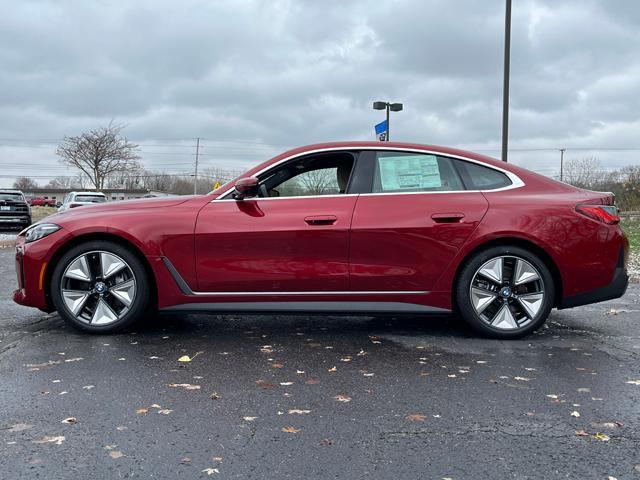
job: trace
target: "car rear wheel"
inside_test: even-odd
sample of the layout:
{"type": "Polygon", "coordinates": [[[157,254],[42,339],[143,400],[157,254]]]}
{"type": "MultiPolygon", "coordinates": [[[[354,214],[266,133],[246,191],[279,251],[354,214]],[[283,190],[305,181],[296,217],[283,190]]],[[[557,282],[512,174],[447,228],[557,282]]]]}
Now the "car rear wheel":
{"type": "Polygon", "coordinates": [[[84,331],[94,333],[111,333],[122,330],[144,316],[150,304],[149,283],[145,269],[138,257],[125,247],[109,241],[91,241],[74,247],[62,256],[54,269],[51,286],[51,296],[57,311],[67,324],[84,331]]]}
{"type": "Polygon", "coordinates": [[[531,333],[540,327],[546,320],[554,303],[554,285],[551,273],[540,257],[525,249],[513,246],[491,247],[474,255],[463,268],[457,282],[455,293],[456,304],[463,319],[474,329],[485,336],[493,338],[510,339],[519,338],[531,333]]]}

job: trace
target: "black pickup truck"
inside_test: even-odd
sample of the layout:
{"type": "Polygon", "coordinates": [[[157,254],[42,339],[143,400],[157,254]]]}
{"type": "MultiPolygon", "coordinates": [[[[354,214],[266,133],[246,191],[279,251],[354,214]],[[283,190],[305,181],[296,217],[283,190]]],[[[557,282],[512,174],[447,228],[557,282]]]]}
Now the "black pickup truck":
{"type": "Polygon", "coordinates": [[[30,207],[22,192],[15,190],[0,190],[0,229],[11,227],[15,227],[24,228],[31,225],[32,220],[30,207]]]}

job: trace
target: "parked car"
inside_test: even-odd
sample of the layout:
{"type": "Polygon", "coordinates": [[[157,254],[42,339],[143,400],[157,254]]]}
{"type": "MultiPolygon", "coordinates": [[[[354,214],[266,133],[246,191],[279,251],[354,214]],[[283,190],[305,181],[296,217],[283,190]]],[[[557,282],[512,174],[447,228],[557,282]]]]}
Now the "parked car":
{"type": "Polygon", "coordinates": [[[53,207],[56,205],[56,201],[47,197],[35,197],[30,200],[30,205],[33,206],[42,206],[53,207]]]}
{"type": "Polygon", "coordinates": [[[0,190],[0,228],[11,227],[24,228],[32,224],[31,209],[23,193],[17,190],[0,190]]]}
{"type": "Polygon", "coordinates": [[[102,192],[90,192],[71,192],[65,196],[61,206],[59,207],[58,211],[63,211],[77,207],[107,202],[106,197],[102,192]]]}
{"type": "Polygon", "coordinates": [[[483,335],[505,339],[521,337],[541,327],[553,307],[563,309],[620,297],[626,290],[628,241],[620,227],[613,194],[577,188],[479,154],[441,147],[385,142],[352,142],[315,145],[288,151],[256,167],[209,195],[115,202],[61,212],[21,233],[17,239],[18,303],[58,313],[68,324],[88,332],[114,332],[131,324],[155,308],[163,312],[314,312],[410,314],[421,315],[455,312],[483,335]]]}

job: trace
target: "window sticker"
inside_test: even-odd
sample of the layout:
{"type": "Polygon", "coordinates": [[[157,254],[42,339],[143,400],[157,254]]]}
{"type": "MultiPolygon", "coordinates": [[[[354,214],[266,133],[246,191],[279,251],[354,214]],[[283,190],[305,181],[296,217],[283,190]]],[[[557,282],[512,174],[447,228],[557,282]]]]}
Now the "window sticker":
{"type": "Polygon", "coordinates": [[[438,166],[437,157],[432,155],[405,155],[394,157],[379,157],[378,160],[382,190],[424,189],[441,187],[442,183],[438,166]]]}

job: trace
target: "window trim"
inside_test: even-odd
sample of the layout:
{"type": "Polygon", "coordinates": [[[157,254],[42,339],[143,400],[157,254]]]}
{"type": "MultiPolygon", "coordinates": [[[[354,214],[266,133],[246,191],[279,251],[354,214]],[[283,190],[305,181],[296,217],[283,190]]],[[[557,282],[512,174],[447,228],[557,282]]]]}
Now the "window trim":
{"type": "MultiPolygon", "coordinates": [[[[313,198],[343,197],[356,195],[367,196],[390,195],[412,195],[419,194],[424,195],[453,193],[457,194],[485,192],[497,192],[515,189],[525,186],[525,182],[515,174],[507,170],[468,157],[431,150],[405,147],[387,147],[382,146],[356,146],[352,148],[344,147],[329,147],[305,151],[284,158],[267,166],[253,175],[257,177],[268,171],[277,167],[284,163],[301,157],[318,153],[331,152],[362,152],[357,156],[352,177],[356,172],[357,160],[364,151],[392,151],[434,155],[452,158],[477,164],[503,173],[511,180],[512,184],[507,186],[495,189],[473,190],[462,190],[404,192],[356,193],[350,193],[331,195],[320,195],[289,197],[259,197],[242,200],[244,201],[256,199],[263,200],[283,200],[313,198]]],[[[224,201],[233,193],[234,189],[232,185],[230,189],[214,198],[211,202],[224,201]]]]}

